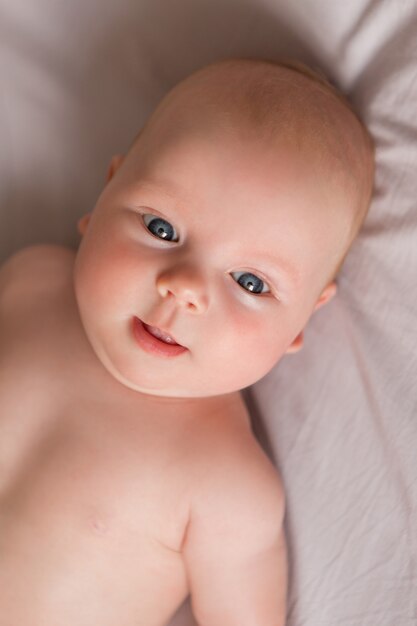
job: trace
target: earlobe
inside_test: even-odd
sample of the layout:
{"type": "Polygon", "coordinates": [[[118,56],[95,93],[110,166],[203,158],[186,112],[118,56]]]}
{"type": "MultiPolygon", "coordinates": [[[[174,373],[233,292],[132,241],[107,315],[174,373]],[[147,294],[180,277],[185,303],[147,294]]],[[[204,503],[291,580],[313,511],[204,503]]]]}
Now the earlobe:
{"type": "MultiPolygon", "coordinates": [[[[319,298],[315,306],[314,310],[316,310],[322,306],[333,298],[337,291],[337,284],[334,282],[332,282],[324,289],[319,298]]],[[[287,349],[285,353],[288,354],[295,353],[302,349],[304,342],[304,331],[301,331],[291,344],[287,349]]]]}
{"type": "Polygon", "coordinates": [[[326,287],[322,292],[314,308],[314,312],[315,311],[328,302],[333,298],[337,291],[337,285],[334,281],[330,283],[326,286],[326,287]]]}
{"type": "Polygon", "coordinates": [[[87,213],[78,220],[77,225],[77,230],[82,237],[85,233],[89,222],[91,217],[91,213],[87,213]]]}
{"type": "Polygon", "coordinates": [[[285,353],[288,354],[294,353],[299,351],[302,347],[304,342],[304,333],[302,330],[287,349],[285,353]]]}
{"type": "Polygon", "coordinates": [[[108,169],[106,177],[106,182],[109,182],[119,168],[122,163],[124,159],[124,155],[118,154],[112,156],[112,158],[109,166],[108,169]]]}

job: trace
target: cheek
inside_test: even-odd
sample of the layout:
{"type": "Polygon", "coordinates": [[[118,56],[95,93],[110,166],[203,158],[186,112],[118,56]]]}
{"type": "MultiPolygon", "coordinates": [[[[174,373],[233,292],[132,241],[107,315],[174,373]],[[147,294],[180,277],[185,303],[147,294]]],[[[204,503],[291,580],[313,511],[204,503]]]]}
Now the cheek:
{"type": "Polygon", "coordinates": [[[141,280],[147,273],[147,263],[145,259],[138,257],[129,243],[105,240],[97,238],[92,238],[81,242],[77,255],[74,271],[74,285],[80,307],[94,309],[98,315],[114,311],[115,313],[128,315],[135,312],[141,297],[141,280]]]}
{"type": "Polygon", "coordinates": [[[222,312],[222,316],[214,326],[217,330],[212,339],[212,345],[216,346],[216,355],[226,367],[232,368],[234,375],[249,379],[247,385],[256,380],[270,370],[280,358],[286,346],[285,320],[277,302],[268,305],[251,308],[240,303],[222,312]]]}

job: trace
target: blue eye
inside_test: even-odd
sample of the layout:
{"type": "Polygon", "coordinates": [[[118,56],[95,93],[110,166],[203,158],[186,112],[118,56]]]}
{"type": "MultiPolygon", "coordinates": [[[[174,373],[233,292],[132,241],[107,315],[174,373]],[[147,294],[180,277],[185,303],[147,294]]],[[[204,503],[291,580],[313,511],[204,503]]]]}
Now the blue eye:
{"type": "Polygon", "coordinates": [[[169,241],[178,241],[178,236],[175,240],[173,238],[175,231],[171,224],[167,221],[157,216],[150,214],[145,214],[143,217],[143,221],[150,232],[158,238],[169,241]]]}
{"type": "MultiPolygon", "coordinates": [[[[144,214],[142,217],[148,231],[157,238],[160,239],[172,242],[178,242],[178,237],[174,238],[175,230],[169,222],[159,217],[152,214],[144,214]]],[[[238,275],[237,282],[245,291],[258,295],[264,293],[270,293],[270,289],[266,289],[267,285],[268,284],[251,272],[243,271],[241,272],[232,272],[231,275],[238,275]]]]}
{"type": "Polygon", "coordinates": [[[241,274],[237,280],[238,284],[244,288],[245,290],[255,294],[269,293],[269,290],[265,292],[262,288],[264,285],[266,288],[266,283],[255,275],[249,272],[232,272],[232,274],[241,274]]]}

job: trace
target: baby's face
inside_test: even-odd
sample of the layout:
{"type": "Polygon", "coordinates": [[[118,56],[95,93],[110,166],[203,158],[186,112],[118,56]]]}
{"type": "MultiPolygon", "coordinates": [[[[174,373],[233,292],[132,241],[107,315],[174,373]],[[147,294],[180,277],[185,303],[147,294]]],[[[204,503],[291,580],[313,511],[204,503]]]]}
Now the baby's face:
{"type": "Polygon", "coordinates": [[[323,292],[323,283],[348,231],[343,211],[334,211],[345,202],[342,194],[328,185],[325,171],[318,174],[311,154],[297,151],[288,141],[280,140],[268,147],[253,139],[241,141],[229,132],[183,132],[168,142],[164,138],[139,140],[103,190],[86,229],[77,254],[74,270],[74,286],[82,323],[96,355],[117,380],[136,391],[157,396],[182,397],[204,397],[236,391],[254,383],[267,373],[285,353],[298,350],[302,343],[302,331],[312,313],[335,293],[334,282],[323,292]],[[144,350],[133,336],[134,317],[167,331],[187,350],[176,356],[164,356],[144,350]]]}

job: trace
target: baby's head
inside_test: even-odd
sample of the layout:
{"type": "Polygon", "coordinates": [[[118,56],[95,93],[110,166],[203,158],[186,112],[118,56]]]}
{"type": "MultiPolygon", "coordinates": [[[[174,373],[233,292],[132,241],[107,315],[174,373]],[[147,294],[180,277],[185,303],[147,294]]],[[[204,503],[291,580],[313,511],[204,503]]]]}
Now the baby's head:
{"type": "Polygon", "coordinates": [[[342,96],[327,81],[299,63],[232,59],[208,65],[176,85],[160,103],[125,155],[112,158],[107,183],[93,211],[79,224],[83,236],[74,267],[74,287],[81,318],[88,339],[101,362],[120,382],[141,393],[172,398],[194,398],[224,394],[249,386],[266,374],[284,354],[299,351],[303,342],[303,330],[313,312],[330,300],[336,290],[335,277],[367,213],[373,190],[374,156],[371,137],[342,96]],[[166,331],[188,350],[176,356],[164,356],[148,352],[138,344],[133,333],[135,318],[166,331]]]}

